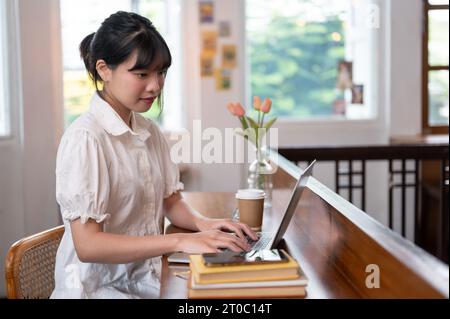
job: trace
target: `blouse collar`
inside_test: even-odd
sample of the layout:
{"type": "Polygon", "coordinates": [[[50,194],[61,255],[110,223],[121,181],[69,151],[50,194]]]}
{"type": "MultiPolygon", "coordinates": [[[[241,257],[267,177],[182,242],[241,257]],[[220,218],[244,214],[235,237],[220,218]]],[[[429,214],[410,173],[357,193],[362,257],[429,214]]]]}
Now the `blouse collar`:
{"type": "Polygon", "coordinates": [[[91,100],[90,107],[90,111],[95,116],[97,120],[108,133],[114,136],[119,136],[128,132],[133,135],[138,136],[142,141],[146,141],[151,135],[149,131],[151,125],[149,121],[132,111],[131,114],[131,125],[133,129],[130,128],[110,105],[100,97],[96,91],[91,100]]]}

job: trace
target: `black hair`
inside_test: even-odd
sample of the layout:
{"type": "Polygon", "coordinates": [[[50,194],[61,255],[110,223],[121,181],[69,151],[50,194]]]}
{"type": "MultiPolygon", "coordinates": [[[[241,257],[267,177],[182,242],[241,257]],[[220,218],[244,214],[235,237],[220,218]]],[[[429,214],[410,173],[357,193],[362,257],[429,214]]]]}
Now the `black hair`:
{"type": "MultiPolygon", "coordinates": [[[[118,11],[105,20],[97,32],[91,34],[84,38],[80,45],[80,55],[83,60],[89,75],[93,82],[98,93],[98,84],[103,82],[96,69],[96,62],[102,58],[110,69],[114,69],[129,58],[135,50],[137,53],[137,59],[135,64],[129,71],[151,68],[156,71],[165,71],[171,66],[172,60],[171,54],[167,44],[150,20],[137,14],[128,12],[118,11]]],[[[158,105],[161,111],[163,107],[162,93],[158,97],[158,105]]]]}

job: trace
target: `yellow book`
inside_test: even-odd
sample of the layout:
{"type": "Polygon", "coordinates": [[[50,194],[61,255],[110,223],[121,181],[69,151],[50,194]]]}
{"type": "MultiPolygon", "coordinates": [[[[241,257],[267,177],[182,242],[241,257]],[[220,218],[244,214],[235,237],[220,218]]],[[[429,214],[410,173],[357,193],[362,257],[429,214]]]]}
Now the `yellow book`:
{"type": "Polygon", "coordinates": [[[283,251],[288,258],[288,261],[283,263],[258,264],[252,265],[236,265],[213,267],[205,266],[202,255],[190,255],[190,263],[191,273],[195,281],[200,284],[218,283],[237,282],[242,282],[280,280],[295,279],[299,278],[299,266],[296,260],[283,251]]]}
{"type": "Polygon", "coordinates": [[[261,282],[256,282],[253,286],[251,282],[243,283],[237,283],[226,286],[231,284],[213,284],[209,288],[207,284],[203,286],[196,283],[192,276],[188,281],[188,299],[221,299],[230,298],[234,299],[243,298],[247,299],[252,298],[303,298],[306,294],[306,281],[302,279],[297,279],[292,281],[288,280],[283,281],[273,281],[274,285],[271,281],[261,282]]]}

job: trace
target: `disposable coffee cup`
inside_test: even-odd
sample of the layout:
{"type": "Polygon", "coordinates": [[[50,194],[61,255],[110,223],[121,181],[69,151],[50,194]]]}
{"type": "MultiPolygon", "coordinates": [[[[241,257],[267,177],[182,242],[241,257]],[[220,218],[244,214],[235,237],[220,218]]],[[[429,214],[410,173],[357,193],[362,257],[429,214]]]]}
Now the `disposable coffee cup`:
{"type": "Polygon", "coordinates": [[[236,198],[238,202],[239,216],[239,220],[240,222],[248,225],[254,231],[260,231],[262,227],[264,207],[265,192],[263,190],[253,189],[245,189],[239,190],[236,194],[236,198]]]}

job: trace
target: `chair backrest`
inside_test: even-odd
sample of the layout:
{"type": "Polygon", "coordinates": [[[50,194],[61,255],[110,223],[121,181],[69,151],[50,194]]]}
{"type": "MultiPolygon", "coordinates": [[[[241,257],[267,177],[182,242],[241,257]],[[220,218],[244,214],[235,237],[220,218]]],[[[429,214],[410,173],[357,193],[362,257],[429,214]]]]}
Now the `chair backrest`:
{"type": "Polygon", "coordinates": [[[13,244],[10,248],[7,255],[5,268],[7,295],[8,299],[42,299],[49,298],[54,288],[54,273],[56,252],[64,232],[64,225],[56,227],[20,240],[13,244]]]}

